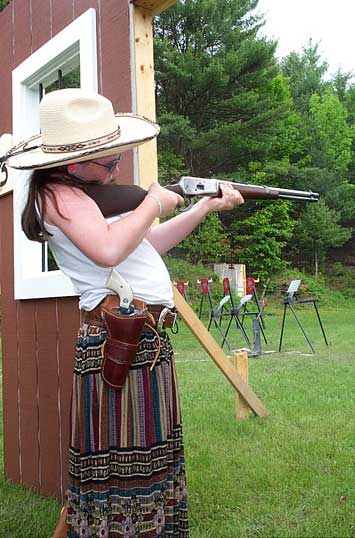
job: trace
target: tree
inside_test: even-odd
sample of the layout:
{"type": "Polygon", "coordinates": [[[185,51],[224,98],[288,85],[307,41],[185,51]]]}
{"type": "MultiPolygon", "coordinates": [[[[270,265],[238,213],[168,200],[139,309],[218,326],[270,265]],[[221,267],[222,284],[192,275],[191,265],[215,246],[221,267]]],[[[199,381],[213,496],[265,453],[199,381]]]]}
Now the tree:
{"type": "Polygon", "coordinates": [[[329,65],[324,61],[322,61],[321,56],[318,51],[319,43],[314,44],[311,38],[306,47],[303,48],[302,54],[292,52],[281,61],[281,66],[283,74],[290,80],[291,91],[295,106],[297,112],[302,115],[308,111],[309,107],[309,100],[314,93],[319,94],[325,89],[326,85],[323,80],[324,75],[327,71],[329,65]]]}
{"type": "Polygon", "coordinates": [[[323,199],[316,204],[309,204],[298,221],[295,230],[294,238],[305,254],[313,258],[314,272],[318,277],[320,265],[324,262],[326,252],[329,248],[343,245],[352,235],[351,229],[344,229],[338,224],[340,216],[336,210],[328,208],[323,199]]]}
{"type": "Polygon", "coordinates": [[[195,135],[195,131],[188,118],[170,112],[162,113],[159,119],[161,127],[161,132],[158,155],[159,163],[159,180],[163,185],[169,183],[174,178],[187,172],[187,167],[185,163],[190,163],[191,147],[192,141],[195,135]]]}
{"type": "Polygon", "coordinates": [[[347,124],[347,113],[346,109],[337,96],[329,90],[322,95],[313,94],[310,99],[310,105],[311,121],[313,129],[313,138],[311,151],[313,154],[313,164],[317,166],[338,172],[342,174],[346,173],[348,165],[350,164],[352,156],[351,150],[353,137],[353,131],[347,124]]]}
{"type": "MultiPolygon", "coordinates": [[[[301,54],[292,53],[278,65],[275,59],[275,44],[257,35],[263,20],[253,11],[258,0],[180,0],[170,9],[155,19],[155,53],[157,109],[161,132],[158,143],[160,176],[164,182],[184,173],[193,175],[306,190],[311,189],[321,193],[330,205],[334,193],[334,207],[340,207],[340,186],[355,181],[354,139],[355,93],[347,74],[338,73],[332,81],[325,81],[324,76],[328,67],[319,54],[318,45],[310,41],[301,54]]],[[[283,249],[292,234],[294,205],[282,210],[250,202],[236,211],[224,212],[219,216],[226,232],[220,229],[216,245],[228,237],[234,257],[245,260],[257,274],[265,276],[285,266],[283,249]]],[[[192,259],[210,259],[226,256],[220,250],[198,254],[207,235],[214,233],[213,225],[206,221],[206,233],[185,242],[184,254],[192,259]]],[[[352,191],[347,190],[347,208],[340,215],[348,225],[352,222],[352,191]]]]}
{"type": "Polygon", "coordinates": [[[189,129],[177,131],[167,139],[163,131],[158,146],[165,148],[169,144],[171,151],[183,157],[186,166],[191,174],[208,176],[247,168],[248,162],[283,158],[287,152],[284,142],[290,137],[285,136],[285,121],[289,116],[292,103],[286,81],[279,74],[274,56],[275,44],[256,36],[262,20],[251,11],[257,6],[257,0],[179,0],[177,4],[155,19],[155,59],[158,120],[163,128],[182,123],[182,119],[188,121],[189,129]]]}
{"type": "Polygon", "coordinates": [[[290,216],[290,203],[279,201],[268,205],[258,210],[249,217],[241,221],[235,221],[231,226],[230,234],[231,247],[234,254],[233,259],[248,266],[249,272],[264,281],[271,276],[285,268],[287,264],[282,258],[282,251],[291,237],[295,222],[290,216]]]}
{"type": "Polygon", "coordinates": [[[331,191],[327,197],[327,203],[338,211],[340,218],[341,223],[350,226],[355,226],[355,185],[347,182],[344,182],[335,189],[331,191]]]}
{"type": "MultiPolygon", "coordinates": [[[[347,121],[349,126],[351,126],[354,132],[355,126],[355,85],[351,83],[348,87],[346,91],[344,100],[343,102],[345,106],[347,111],[348,117],[347,121]]],[[[355,136],[353,136],[352,153],[352,160],[348,167],[348,180],[353,183],[355,183],[355,136]]]]}
{"type": "Polygon", "coordinates": [[[313,157],[310,152],[310,148],[313,143],[314,133],[310,113],[310,100],[313,95],[322,95],[328,85],[322,80],[328,68],[327,63],[323,61],[318,51],[318,44],[314,44],[310,39],[308,43],[304,48],[301,54],[292,52],[281,61],[281,68],[283,73],[288,79],[295,109],[297,116],[296,129],[297,135],[294,144],[290,151],[290,162],[300,167],[314,167],[313,157]]]}
{"type": "Polygon", "coordinates": [[[229,256],[229,244],[222,225],[216,213],[210,213],[202,222],[179,246],[179,250],[183,252],[186,259],[195,264],[200,262],[209,263],[217,263],[222,259],[226,260],[229,256]]]}
{"type": "MultiPolygon", "coordinates": [[[[257,36],[262,20],[252,12],[257,4],[257,0],[179,0],[177,4],[157,18],[155,22],[155,47],[156,87],[158,120],[162,128],[158,143],[160,165],[159,172],[165,181],[170,171],[176,171],[178,162],[192,175],[208,177],[214,176],[239,181],[268,183],[268,179],[262,171],[267,162],[271,168],[281,161],[286,161],[296,138],[296,122],[288,80],[281,74],[274,56],[275,44],[257,36]]],[[[209,259],[227,256],[220,251],[204,252],[204,237],[211,247],[214,230],[212,224],[220,226],[219,220],[206,222],[192,239],[184,242],[184,254],[194,259],[209,259]],[[205,235],[201,234],[208,226],[209,233],[205,235]]],[[[255,205],[248,203],[248,209],[239,210],[238,220],[243,215],[250,216],[255,210],[255,205]]],[[[214,244],[220,248],[224,228],[220,228],[218,238],[214,244]]],[[[233,220],[221,213],[222,222],[233,220]]]]}
{"type": "Polygon", "coordinates": [[[342,72],[339,68],[338,70],[331,80],[331,84],[334,91],[337,96],[342,103],[346,102],[347,92],[348,94],[349,83],[353,76],[351,72],[342,72]]]}

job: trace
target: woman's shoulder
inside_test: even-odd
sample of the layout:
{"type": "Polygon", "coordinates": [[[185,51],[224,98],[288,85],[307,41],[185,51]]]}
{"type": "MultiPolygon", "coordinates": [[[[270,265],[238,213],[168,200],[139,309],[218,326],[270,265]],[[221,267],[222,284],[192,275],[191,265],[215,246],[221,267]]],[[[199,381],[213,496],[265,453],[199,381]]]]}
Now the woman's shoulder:
{"type": "Polygon", "coordinates": [[[70,185],[58,184],[51,184],[51,190],[55,197],[64,201],[74,201],[86,199],[89,197],[87,195],[81,188],[70,185]]]}
{"type": "Polygon", "coordinates": [[[55,224],[59,215],[65,219],[71,218],[73,213],[78,205],[90,207],[94,204],[93,200],[81,189],[75,186],[59,184],[53,184],[51,187],[51,194],[46,196],[46,213],[45,217],[49,224],[55,224]]]}

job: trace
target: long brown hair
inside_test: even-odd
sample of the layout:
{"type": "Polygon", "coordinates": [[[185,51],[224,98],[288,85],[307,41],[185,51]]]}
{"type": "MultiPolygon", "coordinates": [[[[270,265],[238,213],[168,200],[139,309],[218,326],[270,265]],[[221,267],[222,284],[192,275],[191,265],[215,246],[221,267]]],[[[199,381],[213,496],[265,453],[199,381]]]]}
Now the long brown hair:
{"type": "MultiPolygon", "coordinates": [[[[69,185],[80,189],[84,191],[87,184],[85,181],[75,177],[68,173],[66,166],[59,166],[59,167],[47,169],[38,169],[34,171],[30,179],[28,196],[26,204],[22,214],[21,221],[22,228],[28,239],[43,243],[52,235],[46,228],[44,222],[44,218],[46,211],[46,197],[49,196],[53,202],[56,209],[61,216],[65,218],[58,206],[55,193],[52,187],[56,184],[69,185]],[[36,202],[41,209],[40,216],[36,209],[36,202]]],[[[90,184],[95,183],[91,181],[90,184]]]]}

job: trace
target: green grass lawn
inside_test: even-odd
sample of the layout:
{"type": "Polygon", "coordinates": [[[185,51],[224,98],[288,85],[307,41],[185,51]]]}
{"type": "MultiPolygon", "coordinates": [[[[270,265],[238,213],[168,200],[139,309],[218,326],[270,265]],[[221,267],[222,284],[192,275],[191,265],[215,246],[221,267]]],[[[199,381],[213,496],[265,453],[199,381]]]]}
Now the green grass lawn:
{"type": "MultiPolygon", "coordinates": [[[[241,422],[235,420],[235,394],[231,386],[181,323],[178,335],[173,336],[178,370],[184,422],[190,513],[191,538],[309,537],[330,538],[355,538],[355,427],[354,423],[355,365],[355,304],[350,302],[340,310],[319,309],[331,344],[328,348],[323,341],[315,315],[309,306],[299,313],[317,351],[313,356],[290,315],[287,320],[283,353],[267,354],[249,360],[250,385],[268,409],[269,418],[263,419],[253,417],[241,422]]],[[[0,538],[50,538],[60,509],[55,501],[46,499],[24,489],[9,484],[1,478],[0,483],[0,538]]],[[[268,311],[275,314],[266,318],[267,336],[271,339],[265,350],[277,350],[281,319],[281,308],[269,306],[268,311]]],[[[239,334],[233,329],[232,342],[235,348],[244,346],[239,334]]]]}

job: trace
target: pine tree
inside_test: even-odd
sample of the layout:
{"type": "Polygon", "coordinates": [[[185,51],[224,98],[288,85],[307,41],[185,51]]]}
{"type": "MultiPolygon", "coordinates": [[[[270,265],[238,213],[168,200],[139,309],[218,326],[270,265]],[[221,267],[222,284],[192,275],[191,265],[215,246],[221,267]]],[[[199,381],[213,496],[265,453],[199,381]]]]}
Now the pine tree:
{"type": "Polygon", "coordinates": [[[162,135],[159,142],[161,152],[169,149],[183,158],[185,167],[194,175],[209,176],[237,170],[248,170],[248,163],[282,158],[287,152],[283,145],[285,125],[290,113],[290,96],[284,80],[280,77],[274,56],[275,44],[257,36],[262,20],[252,12],[258,0],[180,0],[177,4],[157,18],[155,24],[155,57],[158,120],[162,126],[162,135]],[[164,134],[169,130],[169,138],[164,134]]]}
{"type": "Polygon", "coordinates": [[[295,238],[299,246],[305,254],[312,256],[315,276],[318,276],[320,268],[324,262],[326,253],[329,248],[343,245],[351,236],[352,230],[342,228],[339,224],[340,216],[338,212],[332,209],[328,208],[324,201],[322,200],[316,204],[311,204],[306,208],[298,222],[295,231],[295,238]]]}

